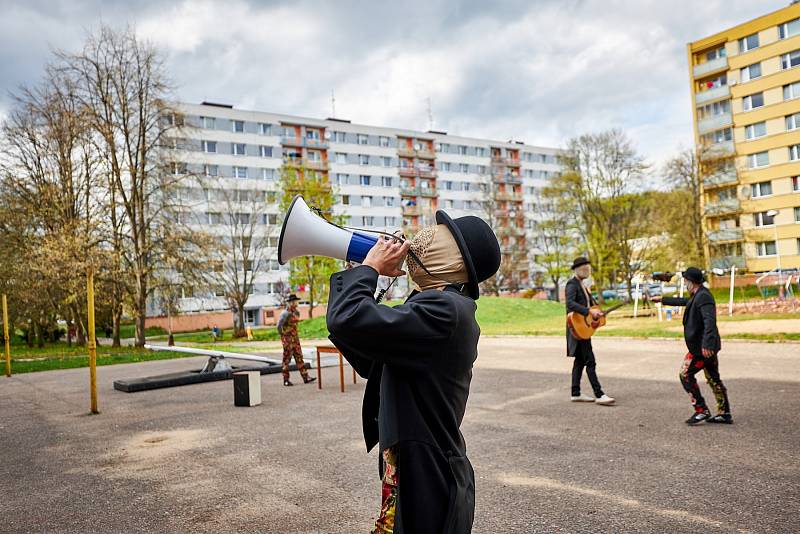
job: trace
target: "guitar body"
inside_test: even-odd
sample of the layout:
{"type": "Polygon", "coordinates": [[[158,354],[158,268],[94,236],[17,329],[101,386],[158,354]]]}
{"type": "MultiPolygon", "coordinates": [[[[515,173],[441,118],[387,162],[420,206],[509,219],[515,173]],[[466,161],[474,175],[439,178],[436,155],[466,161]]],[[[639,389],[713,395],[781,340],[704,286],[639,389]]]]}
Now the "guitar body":
{"type": "MultiPolygon", "coordinates": [[[[575,338],[579,340],[589,340],[599,327],[606,325],[606,315],[600,316],[597,320],[593,320],[591,314],[584,316],[575,312],[571,312],[567,314],[567,324],[570,331],[575,338]]],[[[602,311],[599,306],[592,306],[589,311],[602,311]]]]}

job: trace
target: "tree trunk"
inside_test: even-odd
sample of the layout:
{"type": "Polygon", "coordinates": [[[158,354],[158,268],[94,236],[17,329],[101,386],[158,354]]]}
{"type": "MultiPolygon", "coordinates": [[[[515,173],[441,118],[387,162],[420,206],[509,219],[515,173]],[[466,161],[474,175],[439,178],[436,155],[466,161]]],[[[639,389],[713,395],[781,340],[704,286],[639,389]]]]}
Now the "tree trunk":
{"type": "Polygon", "coordinates": [[[140,348],[144,346],[146,342],[145,330],[146,326],[146,288],[141,287],[141,282],[137,282],[137,293],[134,312],[135,318],[135,346],[140,348]]]}
{"type": "Polygon", "coordinates": [[[120,329],[122,313],[121,305],[119,308],[113,312],[112,323],[113,321],[113,336],[112,347],[121,347],[120,329]]]}
{"type": "Polygon", "coordinates": [[[237,321],[236,321],[234,337],[244,337],[245,335],[244,319],[245,313],[244,306],[244,302],[237,302],[237,321]]]}
{"type": "Polygon", "coordinates": [[[556,302],[560,302],[560,288],[559,279],[552,279],[550,280],[554,283],[555,289],[555,300],[556,302]]]}

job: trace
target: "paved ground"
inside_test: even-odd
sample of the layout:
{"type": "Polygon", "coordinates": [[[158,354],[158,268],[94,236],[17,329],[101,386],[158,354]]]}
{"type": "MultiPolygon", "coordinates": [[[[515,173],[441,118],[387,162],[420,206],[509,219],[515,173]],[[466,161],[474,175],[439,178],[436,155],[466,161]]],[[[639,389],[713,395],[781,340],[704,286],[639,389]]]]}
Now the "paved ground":
{"type": "MultiPolygon", "coordinates": [[[[637,341],[603,338],[596,341],[601,378],[607,391],[620,400],[615,408],[568,403],[568,365],[560,338],[484,338],[463,429],[477,476],[476,533],[588,532],[800,532],[800,344],[725,343],[720,372],[729,386],[736,425],[687,428],[682,421],[691,413],[676,378],[683,347],[679,341],[637,341]]],[[[279,374],[262,377],[264,405],[253,408],[234,408],[230,381],[131,394],[113,391],[112,380],[185,369],[202,360],[185,359],[99,368],[101,416],[88,416],[87,369],[67,370],[0,378],[0,532],[185,532],[366,533],[379,507],[376,452],[366,455],[360,435],[360,404],[363,382],[339,394],[335,369],[325,369],[325,390],[312,386],[280,387],[279,374]]]]}

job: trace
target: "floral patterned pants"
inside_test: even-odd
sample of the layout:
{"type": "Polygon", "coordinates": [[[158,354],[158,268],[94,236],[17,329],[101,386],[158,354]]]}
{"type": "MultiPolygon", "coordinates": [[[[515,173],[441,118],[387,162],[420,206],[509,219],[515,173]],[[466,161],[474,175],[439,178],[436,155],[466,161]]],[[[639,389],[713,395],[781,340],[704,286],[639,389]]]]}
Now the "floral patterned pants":
{"type": "Polygon", "coordinates": [[[380,515],[376,521],[372,534],[392,534],[394,529],[397,501],[398,489],[397,466],[397,452],[395,448],[390,447],[383,450],[382,454],[384,470],[382,481],[382,505],[380,515]]]}
{"type": "Polygon", "coordinates": [[[717,355],[707,358],[687,353],[684,359],[679,375],[682,386],[689,395],[696,412],[701,413],[708,409],[705,401],[702,396],[695,375],[703,369],[707,382],[715,395],[718,413],[723,414],[730,413],[730,407],[726,388],[720,379],[717,355]]]}

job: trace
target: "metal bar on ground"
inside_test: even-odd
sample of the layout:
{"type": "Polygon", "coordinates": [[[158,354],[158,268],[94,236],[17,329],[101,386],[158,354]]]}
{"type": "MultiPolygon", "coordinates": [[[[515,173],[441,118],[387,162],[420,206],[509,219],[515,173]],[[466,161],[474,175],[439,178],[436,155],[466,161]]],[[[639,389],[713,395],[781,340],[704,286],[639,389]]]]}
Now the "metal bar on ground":
{"type": "Polygon", "coordinates": [[[281,364],[281,360],[254,355],[215,350],[201,349],[186,347],[154,345],[146,344],[144,348],[155,351],[164,351],[185,353],[211,357],[237,359],[243,360],[254,361],[273,364],[281,364]]]}
{"type": "Polygon", "coordinates": [[[90,376],[90,409],[92,414],[98,414],[97,390],[96,377],[96,347],[95,324],[94,295],[94,283],[93,270],[90,266],[87,273],[87,300],[88,322],[88,328],[89,334],[88,345],[90,376]]]}
{"type": "Polygon", "coordinates": [[[340,391],[343,393],[345,390],[344,369],[343,366],[343,357],[340,351],[338,355],[339,360],[340,382],[340,391]]]}

